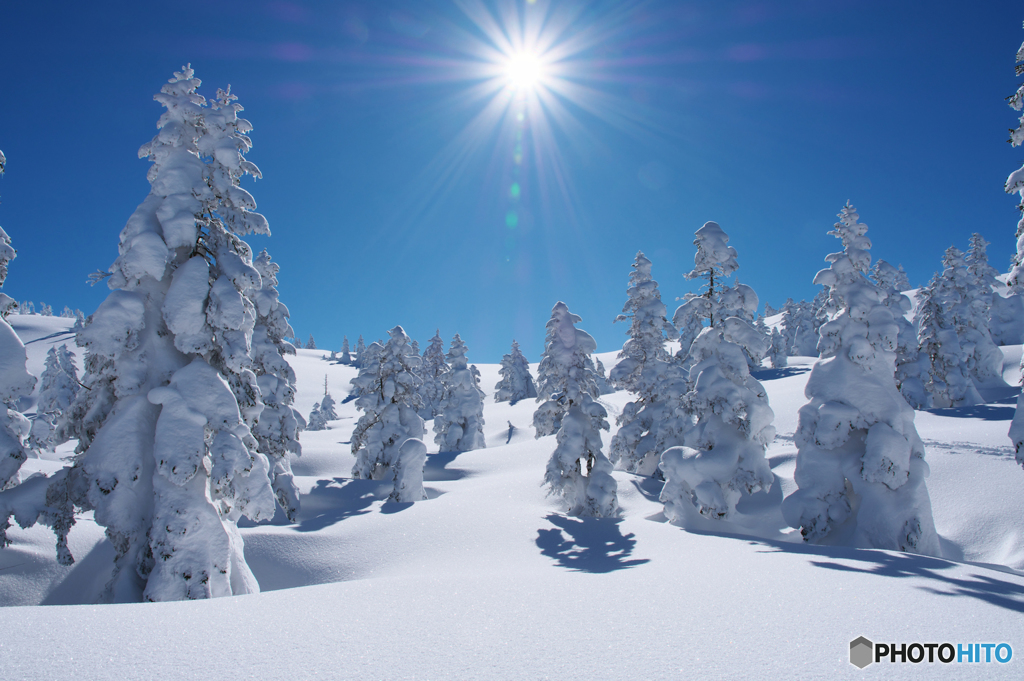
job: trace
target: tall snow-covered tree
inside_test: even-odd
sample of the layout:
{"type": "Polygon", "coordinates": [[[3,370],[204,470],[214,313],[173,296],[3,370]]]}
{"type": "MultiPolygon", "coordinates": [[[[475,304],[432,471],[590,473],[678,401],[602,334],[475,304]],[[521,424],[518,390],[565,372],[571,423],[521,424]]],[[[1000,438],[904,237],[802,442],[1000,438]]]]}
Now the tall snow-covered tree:
{"type": "Polygon", "coordinates": [[[284,339],[295,335],[288,321],[289,310],[279,299],[277,275],[280,269],[265,249],[252,262],[261,277],[261,286],[255,297],[256,318],[251,341],[252,370],[255,374],[263,407],[252,431],[259,445],[259,451],[267,455],[271,466],[271,480],[278,504],[290,521],[295,521],[299,508],[299,493],[294,481],[289,456],[300,456],[299,434],[305,426],[305,421],[293,406],[296,392],[296,375],[284,356],[295,354],[295,348],[284,339]]]}
{"type": "Polygon", "coordinates": [[[781,326],[786,345],[791,356],[817,356],[817,349],[818,335],[815,324],[815,315],[811,304],[803,300],[795,303],[790,297],[783,307],[781,326]]]}
{"type": "Polygon", "coordinates": [[[355,366],[360,369],[367,365],[363,361],[363,355],[367,348],[361,335],[357,338],[355,366]]]}
{"type": "MultiPolygon", "coordinates": [[[[1016,296],[1024,296],[1024,164],[1008,176],[1004,188],[1007,193],[1019,195],[1018,207],[1022,214],[1016,230],[1017,245],[1010,274],[1007,282],[1016,296]]],[[[1016,461],[1024,467],[1024,391],[1018,399],[1014,417],[1009,432],[1009,436],[1014,446],[1016,461]]],[[[1009,143],[1016,148],[1024,144],[1024,113],[1021,114],[1016,128],[1010,129],[1009,143]]],[[[1007,98],[1009,105],[1016,111],[1021,112],[1024,108],[1024,83],[1021,83],[1014,94],[1007,98]]],[[[1016,53],[1016,72],[1018,76],[1024,75],[1024,42],[1016,53]]],[[[1022,360],[1022,383],[1024,383],[1024,360],[1022,360]]]]}
{"type": "MultiPolygon", "coordinates": [[[[53,477],[46,499],[69,515],[72,508],[92,511],[115,548],[114,571],[104,593],[105,601],[172,600],[256,592],[259,587],[245,561],[237,520],[243,515],[255,521],[273,516],[275,504],[269,462],[249,428],[263,408],[250,354],[257,311],[252,301],[262,284],[243,234],[270,234],[266,219],[255,211],[255,199],[239,185],[242,175],[261,176],[257,167],[243,157],[250,147],[249,122],[237,116],[241,107],[227,90],[208,103],[197,91],[200,81],[184,66],[154,98],[165,108],[156,137],[140,149],[140,156],[150,159],[151,192],[122,230],[118,257],[108,271],[111,292],[76,339],[86,350],[86,387],[72,406],[79,446],[72,467],[53,477]]],[[[57,537],[63,542],[68,522],[57,537]]]]}
{"type": "MultiPolygon", "coordinates": [[[[717,311],[713,321],[693,342],[688,360],[690,389],[682,396],[682,411],[693,418],[685,421],[684,443],[664,450],[660,457],[659,467],[666,480],[660,498],[665,504],[666,514],[673,521],[683,520],[686,506],[692,505],[700,514],[713,518],[726,518],[733,514],[737,503],[743,496],[769,487],[774,479],[764,455],[765,449],[774,440],[773,414],[762,386],[748,373],[754,357],[758,365],[767,351],[766,337],[752,324],[757,305],[757,295],[748,287],[738,285],[734,287],[723,286],[708,296],[710,309],[717,311]]],[[[724,244],[729,238],[716,223],[705,223],[715,226],[717,238],[724,244]]],[[[730,268],[734,273],[738,268],[735,249],[730,248],[730,268]]]]}
{"type": "Polygon", "coordinates": [[[900,270],[883,259],[878,259],[872,268],[871,275],[874,282],[885,294],[884,304],[890,311],[898,328],[896,350],[895,379],[897,387],[911,405],[919,409],[925,400],[924,393],[924,383],[920,377],[920,368],[917,334],[914,324],[908,320],[906,315],[912,308],[912,301],[898,289],[902,278],[900,270]]]}
{"type": "Polygon", "coordinates": [[[971,238],[969,253],[965,256],[956,249],[952,251],[961,257],[954,262],[950,260],[949,265],[953,270],[953,283],[960,296],[960,302],[954,314],[957,330],[966,358],[967,371],[978,388],[996,386],[1005,387],[1002,377],[1003,355],[993,339],[991,331],[992,310],[994,295],[992,283],[997,282],[995,270],[988,266],[986,251],[987,242],[976,232],[971,238]]]}
{"type": "Polygon", "coordinates": [[[435,418],[440,412],[442,399],[444,395],[444,376],[450,371],[450,367],[446,360],[443,341],[437,331],[423,354],[419,370],[419,375],[422,381],[419,391],[421,404],[420,411],[420,416],[427,420],[435,418]]]}
{"type": "Polygon", "coordinates": [[[441,451],[454,452],[468,451],[485,448],[483,409],[484,394],[479,385],[479,380],[470,369],[466,357],[467,347],[457,333],[452,341],[446,358],[450,368],[443,378],[444,393],[441,401],[439,413],[434,419],[435,442],[441,451]]]}
{"type": "Polygon", "coordinates": [[[672,361],[665,347],[665,341],[677,337],[676,329],[665,318],[667,311],[651,273],[652,262],[639,251],[632,266],[627,289],[627,301],[616,321],[629,321],[628,339],[618,356],[619,360],[609,373],[612,384],[635,395],[634,399],[626,404],[617,420],[620,428],[612,439],[609,455],[610,462],[628,471],[648,476],[657,474],[658,460],[662,451],[682,442],[680,426],[673,410],[686,389],[682,368],[672,361]]]}
{"type": "Polygon", "coordinates": [[[811,542],[829,541],[849,545],[941,555],[925,480],[927,473],[924,447],[914,425],[914,411],[898,392],[894,379],[895,353],[899,329],[885,301],[886,293],[864,276],[870,265],[870,241],[855,209],[847,202],[831,234],[843,241],[843,251],[828,255],[829,267],[816,274],[815,284],[828,286],[843,303],[838,315],[821,327],[820,360],[814,365],[805,391],[810,401],[800,409],[796,439],[798,451],[795,476],[798,489],[784,500],[782,509],[785,520],[811,542]]]}
{"type": "Polygon", "coordinates": [[[540,391],[545,400],[535,412],[534,423],[538,438],[553,431],[551,426],[557,422],[556,447],[548,463],[545,478],[549,493],[561,497],[566,504],[570,515],[593,517],[612,517],[618,514],[617,486],[612,474],[612,463],[603,455],[600,429],[609,429],[605,408],[595,401],[597,390],[594,376],[586,361],[596,348],[596,343],[588,333],[574,326],[581,318],[571,313],[563,302],[557,302],[547,325],[546,345],[540,369],[540,391]]]}
{"type": "Polygon", "coordinates": [[[522,399],[537,398],[537,391],[529,368],[529,364],[521,351],[518,343],[513,339],[510,353],[503,356],[499,371],[501,378],[495,386],[495,402],[509,401],[512,406],[522,399]]]}
{"type": "Polygon", "coordinates": [[[357,423],[351,439],[352,454],[357,458],[352,471],[353,479],[394,480],[394,488],[389,498],[401,502],[414,502],[427,498],[422,485],[426,451],[423,441],[425,421],[418,415],[420,378],[417,373],[420,358],[412,355],[409,339],[400,325],[390,330],[387,344],[372,343],[365,353],[365,358],[377,360],[362,367],[357,377],[351,380],[357,395],[356,406],[363,414],[357,423]]]}
{"type": "Polygon", "coordinates": [[[777,327],[773,327],[771,333],[768,351],[768,358],[773,368],[781,368],[788,366],[788,348],[785,338],[777,327]]]}
{"type": "Polygon", "coordinates": [[[59,347],[52,346],[47,354],[44,371],[41,377],[40,391],[36,407],[36,417],[32,424],[30,442],[34,448],[52,451],[58,443],[56,435],[57,421],[62,415],[66,414],[78,391],[77,369],[73,360],[75,354],[68,350],[66,344],[59,347]]]}

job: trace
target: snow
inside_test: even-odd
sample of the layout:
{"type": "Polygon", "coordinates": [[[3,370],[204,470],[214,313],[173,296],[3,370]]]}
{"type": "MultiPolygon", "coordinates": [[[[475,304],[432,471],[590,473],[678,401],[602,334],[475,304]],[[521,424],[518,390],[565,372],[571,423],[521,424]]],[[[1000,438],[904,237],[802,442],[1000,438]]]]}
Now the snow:
{"type": "MultiPolygon", "coordinates": [[[[66,568],[55,563],[53,537],[48,528],[10,529],[14,545],[0,551],[0,604],[0,623],[0,657],[4,678],[159,679],[324,678],[339,679],[438,679],[847,678],[874,672],[889,677],[1020,678],[1024,600],[1024,481],[1006,436],[1015,396],[972,407],[918,411],[916,421],[931,471],[928,488],[945,559],[893,552],[802,544],[782,520],[777,503],[793,491],[796,421],[813,358],[790,357],[790,367],[753,372],[768,393],[779,435],[766,454],[777,482],[740,511],[774,508],[754,530],[711,521],[688,530],[666,523],[654,481],[615,470],[621,518],[568,518],[541,486],[555,436],[533,439],[533,400],[495,403],[489,391],[484,399],[486,449],[441,455],[429,448],[423,478],[428,500],[412,504],[387,501],[393,483],[352,479],[349,440],[359,412],[336,392],[338,417],[325,432],[302,432],[302,456],[292,460],[302,504],[297,524],[287,524],[280,512],[270,524],[240,523],[246,560],[263,593],[193,602],[92,605],[107,579],[114,552],[87,513],[68,536],[77,564],[66,568]],[[848,643],[861,634],[874,641],[1005,641],[1014,646],[1014,661],[1005,665],[874,665],[860,673],[848,663],[848,643]]],[[[305,414],[322,398],[325,374],[331,386],[347,386],[357,368],[327,361],[323,350],[300,350],[287,358],[297,375],[296,409],[305,414]]],[[[72,320],[14,315],[9,318],[29,350],[29,371],[39,376],[49,346],[66,342],[72,320]]],[[[54,454],[27,461],[22,473],[56,470],[68,444],[54,454]]],[[[618,391],[597,400],[613,418],[631,398],[618,391]]],[[[479,365],[483,386],[497,383],[499,365],[479,365]]],[[[1019,360],[1021,347],[1002,347],[1008,375],[1019,360]]],[[[616,352],[594,355],[611,366],[616,352]]]]}

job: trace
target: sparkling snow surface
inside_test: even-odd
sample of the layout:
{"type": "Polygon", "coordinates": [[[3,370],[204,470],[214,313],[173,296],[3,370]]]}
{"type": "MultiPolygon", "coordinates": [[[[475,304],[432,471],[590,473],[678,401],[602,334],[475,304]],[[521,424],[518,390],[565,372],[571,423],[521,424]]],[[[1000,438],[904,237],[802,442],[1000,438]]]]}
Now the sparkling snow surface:
{"type": "MultiPolygon", "coordinates": [[[[326,374],[339,417],[326,431],[302,433],[303,456],[292,463],[303,495],[299,522],[244,527],[245,555],[264,593],[212,601],[90,606],[107,578],[112,552],[88,514],[69,537],[77,564],[67,569],[55,563],[52,534],[45,527],[10,531],[15,545],[0,551],[0,605],[19,606],[0,609],[0,677],[14,679],[307,679],[589,679],[918,677],[1020,678],[1024,653],[1024,472],[1014,464],[1006,434],[1015,404],[1011,395],[975,408],[917,412],[917,426],[926,443],[934,520],[948,560],[882,551],[804,545],[782,522],[777,502],[793,490],[794,431],[812,358],[791,358],[789,368],[758,373],[769,394],[779,436],[767,453],[778,481],[769,492],[741,503],[743,526],[709,522],[687,530],[665,523],[656,482],[616,471],[622,516],[619,520],[567,518],[540,485],[555,436],[534,440],[531,419],[537,402],[493,403],[499,365],[481,365],[487,449],[455,454],[428,453],[425,480],[429,500],[413,504],[386,503],[391,484],[350,479],[349,437],[358,415],[352,402],[342,403],[355,369],[325,362],[326,350],[300,350],[292,362],[298,376],[297,407],[305,416],[321,397],[326,374]],[[877,642],[1009,642],[1016,653],[1010,664],[877,664],[860,671],[848,663],[849,642],[861,634],[877,642]]],[[[10,317],[29,350],[29,370],[39,376],[50,343],[68,342],[71,319],[10,317]]],[[[629,397],[616,392],[602,397],[612,423],[629,397]]],[[[22,472],[57,469],[60,461],[28,460],[22,472]]],[[[1021,348],[1004,348],[1011,379],[1021,348]]],[[[55,458],[70,454],[74,443],[60,447],[55,458]]],[[[598,356],[610,368],[616,353],[598,356]]]]}

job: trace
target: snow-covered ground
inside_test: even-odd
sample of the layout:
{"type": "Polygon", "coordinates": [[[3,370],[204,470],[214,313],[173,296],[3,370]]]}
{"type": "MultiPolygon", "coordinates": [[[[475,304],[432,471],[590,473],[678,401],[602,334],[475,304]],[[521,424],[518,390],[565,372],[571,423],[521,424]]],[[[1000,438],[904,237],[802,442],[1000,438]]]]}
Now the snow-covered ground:
{"type": "MultiPolygon", "coordinates": [[[[303,455],[292,464],[303,495],[299,522],[244,527],[245,555],[264,593],[209,601],[91,606],[106,578],[113,551],[89,516],[80,519],[69,540],[78,563],[66,569],[55,562],[52,535],[45,527],[10,531],[14,545],[0,552],[0,606],[0,625],[0,677],[15,679],[239,679],[243,678],[424,679],[852,678],[857,676],[1020,678],[1024,656],[1024,472],[1015,466],[1006,433],[1015,406],[1011,394],[979,407],[917,412],[917,426],[926,446],[934,517],[947,560],[874,550],[805,545],[782,521],[777,502],[793,490],[796,418],[812,358],[791,358],[791,367],[758,374],[769,394],[779,435],[768,453],[777,480],[771,490],[745,503],[746,527],[710,522],[685,530],[665,522],[655,482],[617,471],[621,519],[567,518],[540,485],[555,437],[534,439],[531,421],[536,402],[492,403],[498,365],[479,365],[485,391],[486,449],[459,454],[429,454],[425,477],[429,500],[413,504],[387,503],[388,485],[350,478],[349,438],[358,415],[352,402],[342,403],[355,369],[327,362],[323,350],[300,350],[292,360],[298,376],[297,408],[306,416],[322,395],[325,375],[340,416],[327,431],[302,433],[303,455]],[[1016,655],[1008,664],[875,664],[861,671],[848,664],[849,641],[861,635],[878,642],[1008,642],[1016,655]]],[[[28,345],[30,371],[39,376],[49,344],[67,342],[70,320],[12,316],[9,320],[28,345]]],[[[602,397],[612,422],[629,398],[623,392],[602,397]]],[[[23,471],[56,469],[57,460],[29,460],[23,471]]],[[[1004,347],[1010,379],[1022,351],[1004,347]]],[[[598,355],[606,367],[614,366],[615,352],[598,355]]],[[[52,459],[71,453],[66,444],[52,459]]]]}

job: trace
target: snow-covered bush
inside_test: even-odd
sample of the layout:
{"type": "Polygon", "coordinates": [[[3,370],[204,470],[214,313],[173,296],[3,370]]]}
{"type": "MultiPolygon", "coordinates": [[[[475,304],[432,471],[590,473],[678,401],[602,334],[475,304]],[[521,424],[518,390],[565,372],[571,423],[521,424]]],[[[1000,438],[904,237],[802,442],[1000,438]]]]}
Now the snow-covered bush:
{"type": "Polygon", "coordinates": [[[856,211],[848,203],[839,214],[840,221],[830,233],[843,241],[844,251],[827,256],[830,267],[817,273],[814,283],[828,286],[844,304],[836,317],[821,327],[820,359],[813,368],[805,391],[810,401],[800,409],[796,441],[798,451],[795,476],[798,489],[784,500],[782,510],[787,523],[800,529],[805,540],[941,555],[925,481],[928,472],[923,445],[914,425],[914,411],[898,392],[894,379],[895,353],[899,328],[885,303],[886,293],[865,277],[870,265],[870,241],[856,211]]]}
{"type": "Polygon", "coordinates": [[[58,348],[52,345],[47,354],[44,371],[41,377],[40,390],[36,408],[36,417],[32,424],[30,442],[33,448],[52,451],[59,442],[56,436],[57,421],[62,415],[66,414],[78,391],[77,368],[74,363],[74,355],[64,344],[58,348]]]}
{"type": "Polygon", "coordinates": [[[610,380],[617,388],[628,391],[636,397],[624,407],[617,421],[620,428],[612,439],[609,458],[613,464],[631,472],[649,476],[657,473],[658,460],[662,451],[681,442],[681,425],[673,412],[687,386],[682,369],[672,361],[665,347],[665,341],[676,337],[676,329],[664,318],[667,311],[651,273],[652,262],[638,251],[630,276],[626,303],[616,321],[630,321],[629,337],[618,356],[619,360],[610,373],[610,380]]]}
{"type": "Polygon", "coordinates": [[[519,344],[513,339],[510,353],[503,355],[499,371],[501,378],[495,386],[494,402],[509,401],[513,406],[518,400],[537,397],[537,391],[530,371],[528,362],[520,350],[519,344]]]}
{"type": "Polygon", "coordinates": [[[457,333],[452,341],[446,358],[450,368],[443,378],[444,393],[440,405],[440,410],[434,421],[435,442],[439,447],[439,451],[452,452],[470,451],[486,447],[483,431],[483,407],[484,393],[479,386],[479,379],[469,367],[466,358],[467,347],[457,333]]]}
{"type": "Polygon", "coordinates": [[[363,414],[357,423],[351,439],[352,454],[357,458],[351,474],[355,479],[394,480],[395,486],[390,499],[403,502],[419,501],[426,498],[422,484],[423,466],[425,462],[424,422],[417,412],[420,405],[419,390],[422,381],[417,374],[420,358],[412,355],[409,340],[401,326],[390,329],[387,345],[373,343],[359,358],[368,360],[352,383],[357,395],[356,406],[363,414]]]}
{"type": "Polygon", "coordinates": [[[557,423],[556,447],[548,463],[545,478],[549,493],[561,497],[566,504],[570,515],[593,517],[612,517],[618,514],[617,487],[612,474],[612,463],[603,455],[600,429],[609,429],[606,410],[594,400],[597,390],[594,376],[586,361],[597,347],[594,338],[574,325],[582,319],[571,313],[563,302],[557,302],[547,325],[546,345],[540,369],[540,392],[544,401],[534,414],[534,424],[538,438],[552,432],[551,426],[557,423]]]}
{"type": "Polygon", "coordinates": [[[443,342],[437,330],[423,354],[418,373],[422,383],[419,391],[421,400],[420,415],[427,420],[435,418],[441,411],[441,402],[444,396],[444,377],[451,369],[446,360],[443,342]]]}

